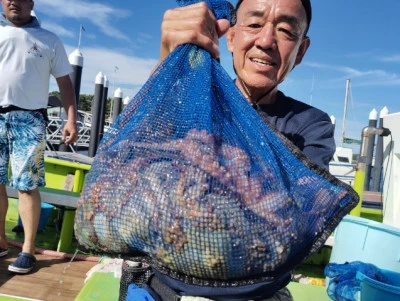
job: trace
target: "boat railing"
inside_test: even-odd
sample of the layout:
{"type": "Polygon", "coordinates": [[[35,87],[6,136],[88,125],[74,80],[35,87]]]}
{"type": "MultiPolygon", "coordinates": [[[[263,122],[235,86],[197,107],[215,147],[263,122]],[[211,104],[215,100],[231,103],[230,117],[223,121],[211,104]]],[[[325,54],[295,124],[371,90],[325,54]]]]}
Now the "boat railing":
{"type": "MultiPolygon", "coordinates": [[[[75,148],[80,149],[85,149],[89,148],[92,123],[92,114],[82,111],[78,111],[78,119],[77,123],[78,131],[78,138],[74,146],[75,148]]],[[[49,114],[49,120],[48,125],[46,131],[46,136],[48,147],[50,150],[54,149],[53,145],[59,145],[62,140],[63,127],[67,121],[62,119],[59,114],[49,114]]],[[[104,132],[108,132],[107,131],[110,125],[110,120],[106,119],[104,127],[104,132]]]]}
{"type": "MultiPolygon", "coordinates": [[[[49,120],[48,125],[46,129],[46,139],[48,144],[54,145],[58,145],[62,142],[63,127],[67,121],[62,119],[57,116],[49,116],[49,120]]],[[[81,120],[77,121],[78,134],[78,138],[75,144],[76,147],[81,148],[89,148],[90,138],[91,124],[87,121],[91,119],[87,119],[82,121],[81,120]]]]}
{"type": "Polygon", "coordinates": [[[331,161],[329,164],[329,170],[331,174],[340,180],[352,186],[354,182],[356,170],[356,164],[348,163],[344,163],[331,161]]]}

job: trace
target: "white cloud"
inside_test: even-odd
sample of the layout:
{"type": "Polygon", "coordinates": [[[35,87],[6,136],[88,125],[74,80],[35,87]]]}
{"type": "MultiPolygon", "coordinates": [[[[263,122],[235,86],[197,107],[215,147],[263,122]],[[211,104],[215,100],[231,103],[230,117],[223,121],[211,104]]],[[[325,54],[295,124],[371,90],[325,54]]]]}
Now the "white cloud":
{"type": "Polygon", "coordinates": [[[396,73],[390,72],[383,70],[377,69],[361,71],[350,67],[345,66],[324,64],[319,63],[315,62],[304,62],[303,65],[313,68],[335,71],[339,73],[344,74],[337,80],[342,81],[348,78],[357,79],[357,86],[400,86],[400,75],[396,73]]]}
{"type": "Polygon", "coordinates": [[[375,57],[377,52],[376,50],[368,50],[370,51],[358,52],[354,52],[347,54],[344,55],[345,58],[353,58],[360,59],[362,57],[366,58],[375,57]]]}
{"type": "Polygon", "coordinates": [[[124,34],[118,29],[112,25],[112,19],[117,18],[124,18],[129,16],[129,12],[124,10],[116,9],[105,4],[80,0],[36,0],[36,11],[39,11],[51,16],[61,18],[66,17],[81,20],[87,20],[97,26],[101,32],[108,36],[116,38],[120,40],[130,41],[129,37],[124,34]]]}
{"type": "MultiPolygon", "coordinates": [[[[94,94],[95,80],[98,73],[101,72],[109,79],[109,97],[113,97],[114,90],[119,87],[122,89],[124,96],[129,96],[133,97],[150,76],[150,72],[157,62],[157,59],[145,59],[129,55],[113,50],[98,47],[94,48],[85,48],[81,49],[84,59],[80,94],[94,94]],[[115,66],[119,69],[115,72],[115,66]]],[[[67,54],[71,54],[76,49],[72,46],[66,45],[67,54]]],[[[58,90],[54,80],[52,78],[50,91],[58,90]]]]}
{"type": "Polygon", "coordinates": [[[385,62],[389,62],[400,63],[400,54],[398,55],[394,55],[380,58],[379,60],[385,62]]]}
{"type": "Polygon", "coordinates": [[[318,62],[304,62],[302,65],[315,68],[322,69],[332,70],[344,73],[351,75],[359,75],[361,72],[353,68],[352,68],[345,66],[333,65],[317,63],[318,62]]]}
{"type": "Polygon", "coordinates": [[[54,33],[58,36],[60,37],[62,36],[72,38],[76,36],[72,31],[68,30],[67,30],[63,27],[53,22],[51,22],[45,21],[41,23],[41,26],[46,29],[49,30],[54,33]]]}

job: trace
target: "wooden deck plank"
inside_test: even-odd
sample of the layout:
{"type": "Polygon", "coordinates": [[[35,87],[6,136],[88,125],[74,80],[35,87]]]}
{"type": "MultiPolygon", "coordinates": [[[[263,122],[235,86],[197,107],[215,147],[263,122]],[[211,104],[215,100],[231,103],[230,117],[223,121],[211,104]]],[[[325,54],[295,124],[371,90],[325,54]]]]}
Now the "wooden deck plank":
{"type": "Polygon", "coordinates": [[[67,301],[74,300],[84,285],[86,274],[91,268],[97,264],[96,262],[82,261],[75,260],[70,263],[70,259],[65,259],[39,254],[35,254],[37,261],[36,267],[31,273],[24,275],[18,275],[8,272],[8,265],[15,260],[20,250],[14,247],[10,247],[10,254],[6,257],[0,259],[0,294],[10,295],[27,298],[37,299],[47,301],[59,300],[60,301],[67,301]]]}

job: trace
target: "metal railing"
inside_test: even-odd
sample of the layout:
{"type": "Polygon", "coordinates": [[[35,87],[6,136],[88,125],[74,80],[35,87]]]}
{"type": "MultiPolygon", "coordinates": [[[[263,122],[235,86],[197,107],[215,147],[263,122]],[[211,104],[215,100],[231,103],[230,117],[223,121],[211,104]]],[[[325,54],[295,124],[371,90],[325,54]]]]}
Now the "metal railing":
{"type": "MultiPolygon", "coordinates": [[[[78,119],[77,123],[78,131],[78,138],[73,147],[70,147],[73,152],[75,152],[75,149],[84,149],[89,148],[92,117],[92,114],[82,111],[78,111],[78,119]]],[[[67,121],[62,119],[58,114],[56,115],[48,115],[49,121],[48,125],[46,129],[46,136],[47,150],[55,150],[54,146],[57,146],[63,143],[62,138],[62,134],[64,126],[67,121]]],[[[106,132],[110,124],[107,119],[104,129],[105,133],[106,132]]]]}

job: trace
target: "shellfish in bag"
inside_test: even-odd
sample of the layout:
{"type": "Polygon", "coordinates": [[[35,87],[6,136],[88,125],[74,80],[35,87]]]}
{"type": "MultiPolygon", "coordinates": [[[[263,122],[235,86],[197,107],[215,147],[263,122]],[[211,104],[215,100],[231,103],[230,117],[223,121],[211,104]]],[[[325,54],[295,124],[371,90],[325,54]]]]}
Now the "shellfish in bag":
{"type": "MultiPolygon", "coordinates": [[[[206,51],[196,46],[188,44],[179,46],[166,58],[120,115],[103,138],[86,179],[76,211],[75,233],[80,245],[100,253],[125,254],[144,253],[150,257],[155,267],[175,274],[198,279],[219,280],[250,279],[273,276],[288,271],[322,247],[325,241],[341,220],[358,202],[358,197],[354,190],[311,162],[294,146],[264,122],[243,96],[220,64],[206,51]]],[[[231,10],[227,1],[206,1],[218,18],[230,18],[231,10]]],[[[177,1],[189,5],[197,1],[177,1]]]]}

